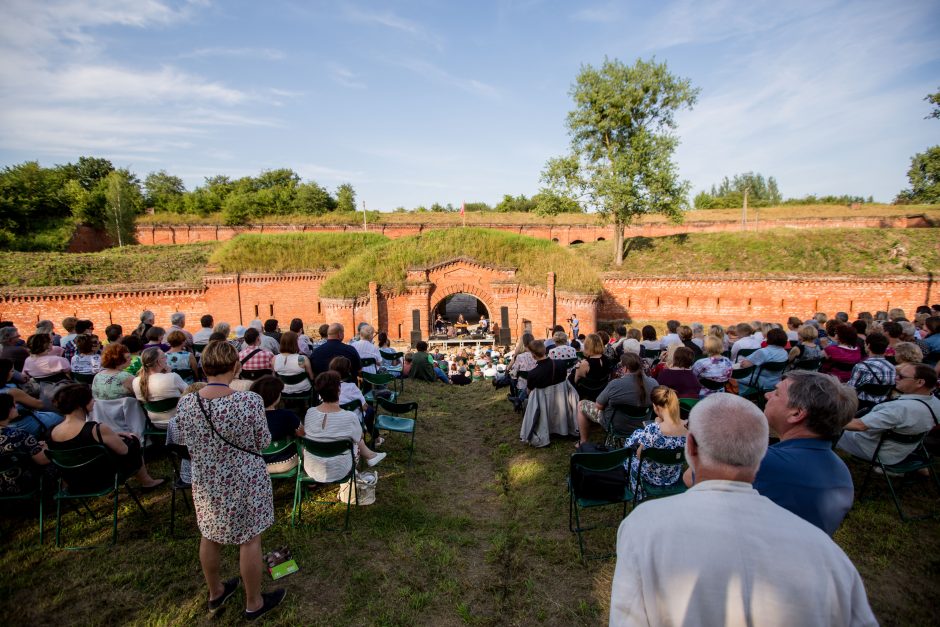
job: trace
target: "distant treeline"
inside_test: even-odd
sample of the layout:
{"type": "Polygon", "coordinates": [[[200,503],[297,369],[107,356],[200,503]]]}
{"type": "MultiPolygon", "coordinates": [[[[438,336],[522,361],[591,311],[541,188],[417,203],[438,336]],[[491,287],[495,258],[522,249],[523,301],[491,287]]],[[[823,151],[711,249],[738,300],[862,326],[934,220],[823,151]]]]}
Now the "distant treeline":
{"type": "Polygon", "coordinates": [[[786,205],[828,204],[850,205],[856,203],[874,202],[873,197],[864,198],[860,196],[840,195],[832,195],[818,196],[810,194],[800,198],[791,198],[784,200],[778,188],[775,178],[771,176],[765,179],[762,174],[750,172],[733,176],[730,180],[727,176],[717,185],[712,185],[710,191],[703,191],[694,197],[694,208],[699,209],[721,209],[743,207],[745,192],[747,190],[747,204],[752,207],[762,207],[786,205]]]}

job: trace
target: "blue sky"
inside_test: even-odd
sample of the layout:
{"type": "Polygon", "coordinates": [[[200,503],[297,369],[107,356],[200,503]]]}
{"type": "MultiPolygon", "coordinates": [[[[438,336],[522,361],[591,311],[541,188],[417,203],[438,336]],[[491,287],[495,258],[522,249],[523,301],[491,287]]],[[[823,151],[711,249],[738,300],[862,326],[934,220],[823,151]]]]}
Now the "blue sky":
{"type": "Polygon", "coordinates": [[[940,142],[940,121],[923,119],[930,110],[923,96],[940,89],[940,4],[934,1],[876,2],[542,2],[534,0],[458,2],[372,2],[104,0],[4,0],[0,8],[0,166],[36,159],[45,165],[73,161],[80,155],[104,156],[142,176],[161,168],[182,177],[190,190],[212,174],[248,175],[284,166],[331,189],[350,181],[370,209],[477,201],[496,203],[505,193],[533,195],[546,160],[568,150],[565,116],[571,105],[568,90],[582,64],[600,65],[605,56],[628,62],[654,56],[702,90],[697,107],[678,116],[680,144],[676,157],[682,177],[691,181],[694,193],[735,173],[753,171],[776,177],[783,195],[854,194],[889,202],[905,185],[910,156],[940,142]]]}

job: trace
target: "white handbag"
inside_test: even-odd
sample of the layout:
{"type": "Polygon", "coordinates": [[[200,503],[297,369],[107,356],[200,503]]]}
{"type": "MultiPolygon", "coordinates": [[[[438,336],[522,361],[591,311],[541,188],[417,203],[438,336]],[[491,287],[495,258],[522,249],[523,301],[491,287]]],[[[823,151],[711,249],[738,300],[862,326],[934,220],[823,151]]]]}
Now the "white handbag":
{"type": "Polygon", "coordinates": [[[357,472],[355,482],[347,482],[342,484],[338,490],[337,499],[341,502],[345,503],[349,498],[349,492],[351,484],[355,486],[355,491],[352,496],[352,503],[356,505],[370,505],[375,503],[376,495],[375,493],[378,480],[378,473],[374,469],[361,472],[357,472]]]}

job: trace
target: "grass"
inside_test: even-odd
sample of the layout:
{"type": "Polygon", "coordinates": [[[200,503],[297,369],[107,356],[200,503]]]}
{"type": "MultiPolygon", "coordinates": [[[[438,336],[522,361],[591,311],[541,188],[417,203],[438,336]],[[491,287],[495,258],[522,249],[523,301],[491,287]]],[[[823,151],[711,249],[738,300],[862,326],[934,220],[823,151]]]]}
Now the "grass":
{"type": "MultiPolygon", "coordinates": [[[[748,213],[749,222],[756,220],[832,217],[881,217],[923,214],[934,219],[940,219],[940,208],[936,205],[898,205],[866,204],[857,209],[842,205],[799,205],[750,209],[748,213]]],[[[597,214],[562,214],[554,216],[545,216],[529,213],[470,212],[465,214],[465,220],[467,225],[500,224],[555,224],[559,225],[576,224],[593,224],[599,221],[597,214]]],[[[458,213],[415,213],[369,212],[369,224],[423,224],[456,226],[463,224],[464,220],[458,213]]],[[[297,215],[272,215],[253,221],[252,224],[339,224],[362,225],[362,213],[334,213],[321,216],[297,215]]],[[[217,225],[224,224],[221,212],[204,216],[169,213],[156,213],[138,217],[138,224],[181,225],[190,224],[217,225]]],[[[692,211],[685,213],[685,222],[737,221],[741,220],[741,208],[692,211]]],[[[639,224],[667,222],[666,218],[660,215],[649,215],[638,218],[639,224]]]]}
{"type": "Polygon", "coordinates": [[[222,272],[283,272],[313,270],[333,270],[341,267],[352,257],[388,241],[384,236],[368,233],[292,233],[267,235],[257,234],[244,234],[227,241],[215,251],[209,261],[211,267],[222,272]]]}
{"type": "MultiPolygon", "coordinates": [[[[305,528],[291,529],[289,519],[292,485],[275,482],[276,524],[262,535],[264,551],[288,544],[301,570],[274,584],[265,576],[265,589],[286,586],[288,598],[266,625],[606,625],[614,560],[578,561],[577,538],[567,530],[568,500],[565,481],[572,441],[562,439],[543,449],[529,449],[518,442],[519,417],[505,400],[505,393],[484,382],[458,388],[407,382],[403,400],[416,400],[420,407],[414,466],[408,468],[406,438],[397,433],[387,437],[388,458],[380,464],[376,504],[353,511],[349,533],[324,532],[319,525],[341,523],[340,507],[305,505],[305,528]]],[[[243,596],[240,591],[217,619],[209,620],[205,610],[205,588],[199,569],[195,523],[191,512],[178,513],[176,540],[168,536],[169,492],[165,490],[145,496],[150,518],[145,520],[123,496],[118,546],[80,552],[37,547],[36,507],[3,506],[4,553],[0,559],[0,624],[31,624],[238,625],[243,596]]],[[[857,504],[835,537],[860,571],[876,616],[883,625],[926,625],[940,622],[940,608],[932,599],[940,580],[940,540],[936,520],[900,523],[882,481],[874,483],[873,500],[857,504]]],[[[104,541],[110,532],[107,521],[91,522],[70,511],[64,518],[66,539],[104,541]]],[[[937,498],[922,482],[903,497],[911,511],[940,514],[937,498]]],[[[587,549],[605,553],[613,550],[615,528],[587,532],[587,549]]],[[[237,573],[237,550],[226,549],[221,570],[227,578],[237,573]]],[[[594,517],[616,525],[619,509],[603,507],[594,517]]],[[[166,460],[150,462],[154,476],[170,476],[166,460]]],[[[102,500],[93,506],[102,515],[108,508],[102,500]]],[[[858,466],[851,466],[858,484],[858,466]]],[[[333,487],[321,496],[336,495],[333,487]]]]}
{"type": "Polygon", "coordinates": [[[655,238],[638,237],[628,239],[624,264],[619,271],[613,264],[614,243],[610,241],[586,243],[577,247],[578,254],[602,271],[614,271],[625,276],[656,275],[705,276],[724,273],[762,275],[788,275],[811,274],[873,276],[898,275],[920,275],[940,269],[940,228],[918,229],[847,229],[807,230],[778,229],[772,232],[718,233],[685,234],[655,238]]]}
{"type": "Polygon", "coordinates": [[[0,256],[0,274],[3,278],[3,287],[36,287],[59,286],[181,283],[191,285],[201,285],[207,261],[218,242],[183,245],[149,246],[127,246],[94,253],[46,253],[6,252],[0,256]]]}
{"type": "Polygon", "coordinates": [[[584,292],[598,292],[601,288],[599,280],[590,266],[567,249],[545,240],[489,229],[469,228],[432,230],[419,235],[393,239],[379,246],[372,248],[353,258],[338,272],[325,281],[320,292],[323,296],[348,297],[366,293],[369,280],[375,280],[382,286],[400,289],[405,287],[408,268],[422,267],[462,256],[495,266],[517,268],[517,278],[522,284],[545,286],[547,271],[555,271],[557,289],[584,292]]]}

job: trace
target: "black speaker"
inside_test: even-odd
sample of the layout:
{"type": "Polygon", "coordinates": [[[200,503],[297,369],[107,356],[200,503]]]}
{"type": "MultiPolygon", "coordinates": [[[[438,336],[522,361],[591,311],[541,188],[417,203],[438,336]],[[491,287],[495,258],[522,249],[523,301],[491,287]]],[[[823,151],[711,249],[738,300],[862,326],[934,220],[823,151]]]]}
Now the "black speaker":
{"type": "Polygon", "coordinates": [[[508,307],[505,306],[500,308],[501,321],[500,325],[502,330],[503,329],[509,330],[509,316],[508,307]]]}
{"type": "Polygon", "coordinates": [[[420,310],[416,309],[412,309],[412,330],[420,332],[421,330],[420,310]]]}
{"type": "Polygon", "coordinates": [[[499,345],[504,346],[511,346],[511,333],[509,328],[501,327],[499,330],[499,336],[498,341],[499,345]]]}
{"type": "Polygon", "coordinates": [[[413,330],[410,335],[410,343],[412,348],[415,348],[417,343],[422,340],[421,330],[413,330]]]}

